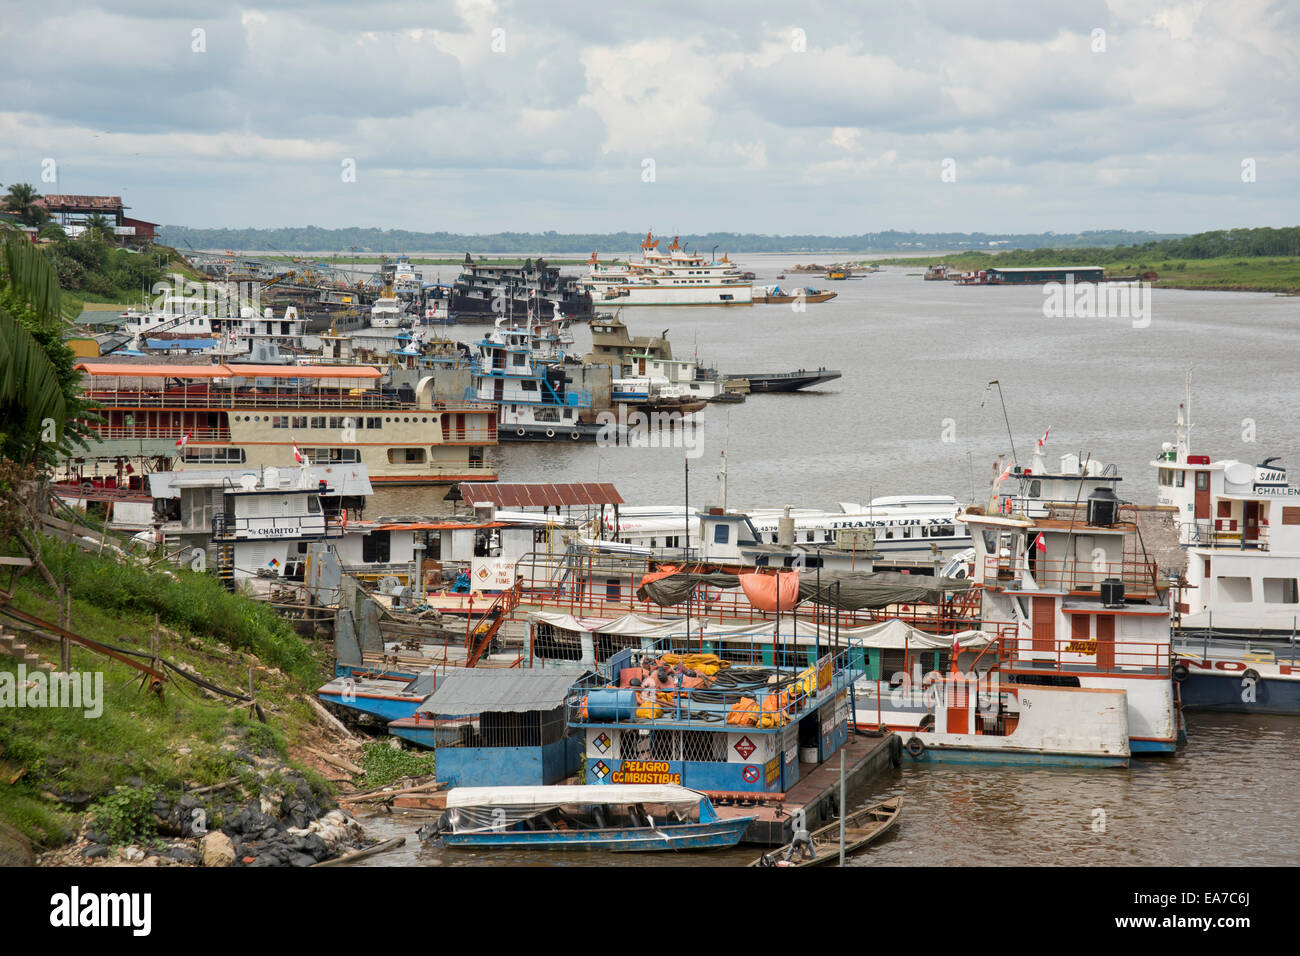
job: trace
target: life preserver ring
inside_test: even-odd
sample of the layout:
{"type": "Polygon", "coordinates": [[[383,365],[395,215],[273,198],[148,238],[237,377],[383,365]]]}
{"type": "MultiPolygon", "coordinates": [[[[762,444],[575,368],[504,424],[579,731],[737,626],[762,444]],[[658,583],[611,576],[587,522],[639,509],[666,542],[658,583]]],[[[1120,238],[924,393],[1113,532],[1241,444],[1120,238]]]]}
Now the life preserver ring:
{"type": "Polygon", "coordinates": [[[555,430],[552,428],[547,428],[545,434],[548,439],[553,439],[556,434],[555,430]]]}
{"type": "Polygon", "coordinates": [[[1249,680],[1250,681],[1257,684],[1260,680],[1260,676],[1258,672],[1252,668],[1243,672],[1242,677],[1243,681],[1249,680]]]}
{"type": "Polygon", "coordinates": [[[519,427],[517,430],[517,437],[525,437],[527,433],[525,428],[519,427]]]}
{"type": "Polygon", "coordinates": [[[571,439],[576,441],[580,439],[581,435],[580,431],[575,427],[572,431],[570,435],[571,439]]]}
{"type": "Polygon", "coordinates": [[[917,736],[912,736],[908,741],[906,745],[906,749],[909,755],[918,760],[924,753],[926,748],[923,742],[917,736]]]}
{"type": "Polygon", "coordinates": [[[1190,673],[1189,668],[1181,661],[1174,664],[1171,670],[1171,674],[1172,678],[1175,683],[1181,683],[1186,680],[1190,673]]]}

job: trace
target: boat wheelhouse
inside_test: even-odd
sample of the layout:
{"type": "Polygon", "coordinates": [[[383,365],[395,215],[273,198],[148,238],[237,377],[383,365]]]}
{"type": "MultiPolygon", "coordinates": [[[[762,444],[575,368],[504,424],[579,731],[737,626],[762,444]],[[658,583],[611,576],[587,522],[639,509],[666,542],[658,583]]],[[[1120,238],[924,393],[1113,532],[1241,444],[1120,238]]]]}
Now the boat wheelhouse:
{"type": "Polygon", "coordinates": [[[1170,580],[1154,558],[1164,539],[1173,539],[1169,508],[1125,505],[1100,488],[1081,509],[1052,508],[1050,517],[987,515],[968,510],[962,518],[971,527],[975,550],[972,580],[980,589],[984,628],[995,630],[998,638],[993,664],[1005,683],[1073,688],[1089,691],[1119,689],[1127,694],[1127,744],[1132,753],[1174,753],[1184,732],[1171,678],[1172,653],[1168,599],[1170,580]]]}
{"type": "Polygon", "coordinates": [[[589,390],[571,388],[564,365],[548,363],[538,357],[546,348],[549,329],[507,327],[502,318],[478,344],[478,355],[467,397],[495,407],[499,440],[593,440],[603,428],[594,421],[593,398],[589,390]]]}
{"type": "Polygon", "coordinates": [[[395,296],[378,298],[372,305],[370,311],[370,323],[372,328],[379,329],[392,329],[401,327],[408,319],[404,303],[395,296]]]}
{"type": "Polygon", "coordinates": [[[495,473],[484,452],[496,442],[496,422],[492,406],[467,401],[451,404],[432,401],[433,377],[424,378],[416,388],[392,389],[381,385],[382,371],[372,366],[218,364],[202,365],[86,360],[76,366],[83,374],[83,395],[97,406],[102,420],[86,425],[93,436],[88,457],[107,460],[138,458],[176,460],[176,465],[278,466],[295,464],[295,451],[309,464],[364,464],[372,483],[431,484],[468,480],[494,480],[495,473]]]}
{"type": "Polygon", "coordinates": [[[372,490],[361,466],[319,467],[307,466],[281,469],[274,467],[237,471],[209,470],[156,472],[148,476],[156,514],[163,520],[158,524],[169,554],[180,551],[179,561],[189,567],[214,567],[220,577],[231,583],[251,579],[301,579],[310,541],[339,541],[345,528],[339,512],[344,503],[362,501],[372,490]]]}
{"type": "Polygon", "coordinates": [[[1232,459],[1212,460],[1209,455],[1190,453],[1190,425],[1185,407],[1180,406],[1176,442],[1164,444],[1157,459],[1149,464],[1157,471],[1157,501],[1176,510],[1180,543],[1188,557],[1183,593],[1175,605],[1178,627],[1185,633],[1201,636],[1288,639],[1296,634],[1300,620],[1300,487],[1289,483],[1285,466],[1270,457],[1257,464],[1232,459]]]}
{"type": "Polygon", "coordinates": [[[523,266],[505,265],[476,262],[467,254],[450,292],[449,311],[459,319],[495,319],[503,316],[521,321],[530,316],[549,316],[558,311],[563,317],[584,320],[592,315],[592,298],[575,277],[561,275],[558,267],[548,265],[545,259],[527,259],[523,266]]]}
{"type": "Polygon", "coordinates": [[[582,286],[598,303],[633,306],[698,305],[752,305],[752,283],[725,255],[719,260],[686,251],[675,236],[665,253],[658,250],[659,242],[648,233],[641,245],[641,259],[622,264],[601,265],[595,252],[589,261],[590,271],[580,279],[582,286]]]}

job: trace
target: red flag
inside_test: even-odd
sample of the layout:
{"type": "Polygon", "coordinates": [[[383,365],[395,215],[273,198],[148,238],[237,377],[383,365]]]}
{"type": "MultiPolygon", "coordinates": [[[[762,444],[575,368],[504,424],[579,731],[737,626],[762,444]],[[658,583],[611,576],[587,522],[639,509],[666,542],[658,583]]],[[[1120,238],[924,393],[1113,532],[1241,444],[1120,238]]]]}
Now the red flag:
{"type": "Polygon", "coordinates": [[[194,429],[190,429],[183,437],[177,440],[176,445],[178,449],[185,447],[193,433],[194,429]]]}
{"type": "Polygon", "coordinates": [[[296,444],[296,439],[293,443],[293,455],[296,462],[301,463],[305,462],[305,458],[296,444]]]}
{"type": "Polygon", "coordinates": [[[1041,453],[1044,445],[1050,433],[1050,426],[1049,426],[1042,437],[1037,442],[1037,451],[1041,453]]]}
{"type": "Polygon", "coordinates": [[[1047,550],[1044,537],[1042,532],[1039,532],[1035,540],[1034,545],[1037,550],[1044,553],[1047,550]]]}
{"type": "Polygon", "coordinates": [[[1013,464],[1008,464],[1001,474],[998,477],[995,484],[999,485],[1012,474],[1013,464]]]}

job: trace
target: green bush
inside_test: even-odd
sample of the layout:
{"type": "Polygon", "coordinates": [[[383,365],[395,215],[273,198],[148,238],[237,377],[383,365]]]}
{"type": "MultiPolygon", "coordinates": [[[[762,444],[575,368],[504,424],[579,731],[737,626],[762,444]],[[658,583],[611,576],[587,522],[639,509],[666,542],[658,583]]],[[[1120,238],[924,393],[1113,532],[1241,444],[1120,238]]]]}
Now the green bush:
{"type": "Polygon", "coordinates": [[[386,786],[405,777],[432,776],[435,772],[435,758],[433,753],[423,754],[392,746],[388,741],[377,741],[364,745],[361,766],[365,772],[362,786],[368,789],[386,786]]]}
{"type": "Polygon", "coordinates": [[[110,794],[101,799],[92,810],[93,827],[107,835],[113,844],[128,843],[152,838],[156,832],[156,822],[153,811],[156,789],[119,786],[110,794]]]}

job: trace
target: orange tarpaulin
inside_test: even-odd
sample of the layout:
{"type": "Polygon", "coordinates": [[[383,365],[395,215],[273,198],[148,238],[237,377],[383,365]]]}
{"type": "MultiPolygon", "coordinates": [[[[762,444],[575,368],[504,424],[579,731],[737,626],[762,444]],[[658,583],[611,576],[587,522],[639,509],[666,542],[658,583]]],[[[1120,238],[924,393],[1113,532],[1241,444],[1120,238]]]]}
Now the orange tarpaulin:
{"type": "Polygon", "coordinates": [[[799,601],[799,571],[789,571],[773,575],[753,573],[739,575],[740,586],[752,606],[761,611],[774,611],[778,609],[778,596],[780,610],[791,610],[799,601]]]}
{"type": "Polygon", "coordinates": [[[681,570],[679,566],[660,565],[659,570],[645,574],[641,580],[641,585],[672,576],[681,570]]]}

